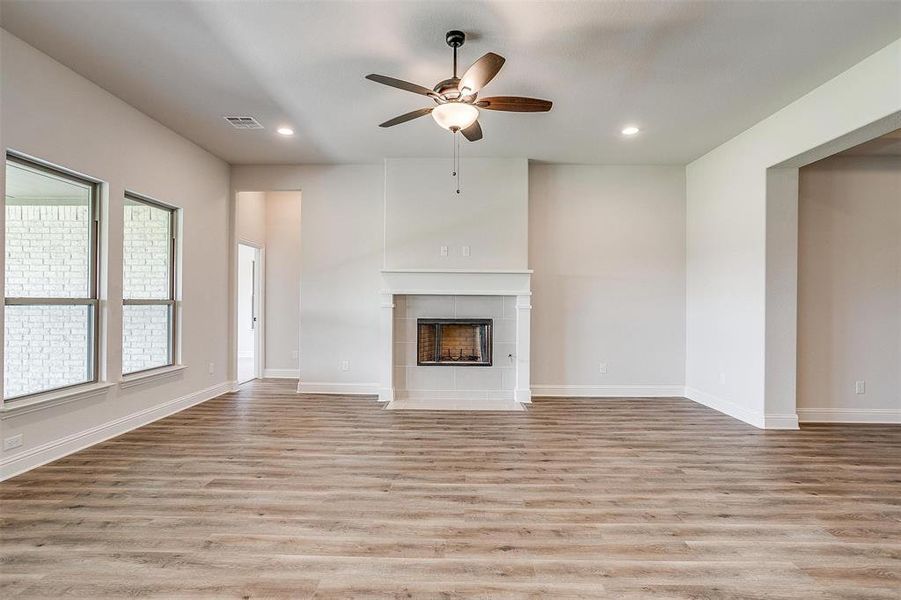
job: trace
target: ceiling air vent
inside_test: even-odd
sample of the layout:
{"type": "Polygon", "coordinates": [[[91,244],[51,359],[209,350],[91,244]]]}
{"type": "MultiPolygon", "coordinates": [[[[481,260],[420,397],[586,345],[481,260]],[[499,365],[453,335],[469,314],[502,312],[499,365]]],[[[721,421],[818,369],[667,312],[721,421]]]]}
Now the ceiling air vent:
{"type": "Polygon", "coordinates": [[[248,116],[225,116],[224,119],[230,123],[235,129],[263,129],[263,127],[255,118],[248,116]]]}

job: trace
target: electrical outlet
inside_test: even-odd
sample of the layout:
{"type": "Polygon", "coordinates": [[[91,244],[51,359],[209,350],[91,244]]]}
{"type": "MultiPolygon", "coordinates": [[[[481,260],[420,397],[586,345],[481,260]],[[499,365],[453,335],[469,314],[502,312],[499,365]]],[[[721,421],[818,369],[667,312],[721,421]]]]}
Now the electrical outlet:
{"type": "Polygon", "coordinates": [[[443,258],[448,256],[448,246],[444,245],[440,247],[440,254],[443,258]]]}
{"type": "Polygon", "coordinates": [[[866,382],[861,380],[860,381],[856,381],[855,386],[855,393],[859,395],[862,395],[866,393],[866,382]]]}
{"type": "Polygon", "coordinates": [[[726,385],[726,376],[725,372],[720,372],[719,377],[719,383],[724,385],[725,383],[726,385]]]}
{"type": "Polygon", "coordinates": [[[471,250],[470,246],[466,245],[465,244],[462,248],[462,256],[467,257],[471,256],[471,250]]]}
{"type": "Polygon", "coordinates": [[[3,450],[6,451],[14,449],[23,446],[23,434],[18,434],[13,436],[6,438],[3,443],[3,450]]]}
{"type": "Polygon", "coordinates": [[[298,359],[299,356],[298,351],[299,350],[293,350],[291,353],[292,360],[293,359],[298,359]]]}
{"type": "Polygon", "coordinates": [[[211,376],[212,375],[215,373],[215,364],[212,362],[210,362],[208,366],[208,372],[211,376]]]}
{"type": "Polygon", "coordinates": [[[344,371],[349,371],[350,367],[349,366],[349,361],[347,360],[342,360],[340,366],[341,370],[344,371]]]}
{"type": "Polygon", "coordinates": [[[599,373],[602,374],[606,375],[608,372],[608,366],[606,362],[603,362],[599,363],[599,373]]]}

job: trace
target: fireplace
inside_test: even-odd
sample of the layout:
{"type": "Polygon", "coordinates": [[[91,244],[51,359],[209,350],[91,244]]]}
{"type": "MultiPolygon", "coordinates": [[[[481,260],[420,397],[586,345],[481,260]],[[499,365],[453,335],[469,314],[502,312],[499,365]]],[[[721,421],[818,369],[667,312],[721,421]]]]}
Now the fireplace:
{"type": "Polygon", "coordinates": [[[492,366],[492,319],[417,319],[417,365],[462,366],[492,366]]]}

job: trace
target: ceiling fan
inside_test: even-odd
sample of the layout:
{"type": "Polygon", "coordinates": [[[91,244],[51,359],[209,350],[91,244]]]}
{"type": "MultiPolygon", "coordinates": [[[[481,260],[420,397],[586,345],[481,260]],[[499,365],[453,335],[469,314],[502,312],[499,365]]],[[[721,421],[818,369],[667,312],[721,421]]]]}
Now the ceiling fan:
{"type": "Polygon", "coordinates": [[[505,57],[489,52],[478,59],[461,77],[457,77],[457,49],[465,42],[465,35],[463,31],[453,30],[446,33],[446,42],[453,50],[453,76],[438,83],[432,89],[394,78],[371,73],[365,77],[372,81],[428,97],[434,101],[436,106],[422,108],[399,116],[380,124],[380,127],[391,127],[430,114],[439,126],[454,133],[460,132],[466,139],[473,142],[481,139],[483,135],[479,121],[479,109],[514,112],[546,112],[552,108],[552,101],[514,96],[501,96],[478,98],[478,94],[499,72],[505,61],[505,57]]]}

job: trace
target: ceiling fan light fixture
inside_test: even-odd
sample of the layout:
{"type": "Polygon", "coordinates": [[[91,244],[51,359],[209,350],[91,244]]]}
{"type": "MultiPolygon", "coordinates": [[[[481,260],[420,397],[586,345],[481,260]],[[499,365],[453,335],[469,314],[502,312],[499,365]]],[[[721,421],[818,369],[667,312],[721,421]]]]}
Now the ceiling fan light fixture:
{"type": "Polygon", "coordinates": [[[479,110],[474,106],[470,104],[461,102],[449,102],[436,106],[431,112],[431,114],[438,125],[447,130],[454,131],[465,129],[474,123],[479,118],[479,110]]]}

